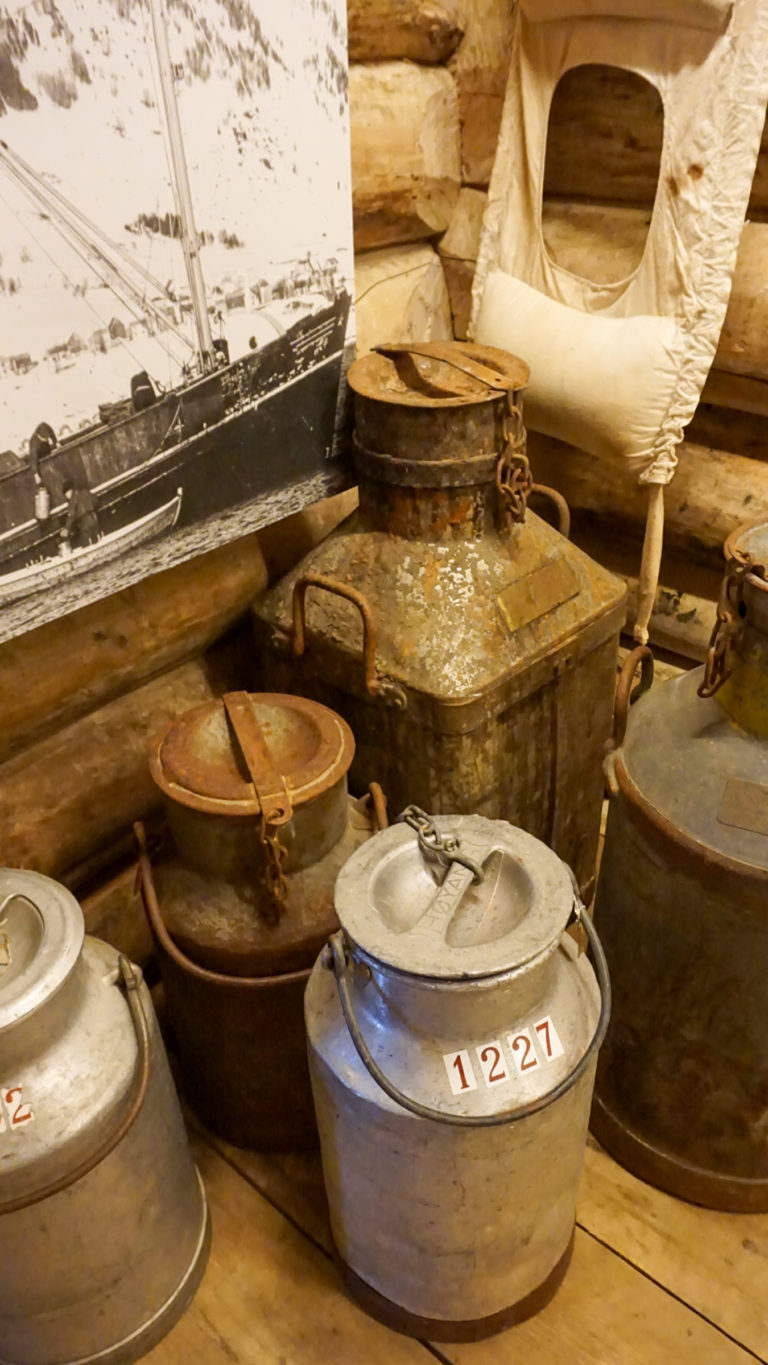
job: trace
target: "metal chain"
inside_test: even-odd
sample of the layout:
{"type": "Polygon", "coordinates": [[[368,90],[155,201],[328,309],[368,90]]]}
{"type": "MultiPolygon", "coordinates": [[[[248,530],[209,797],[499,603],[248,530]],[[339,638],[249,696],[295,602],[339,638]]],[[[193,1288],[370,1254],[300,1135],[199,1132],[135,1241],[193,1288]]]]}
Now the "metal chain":
{"type": "Polygon", "coordinates": [[[261,839],[267,854],[265,874],[267,887],[276,909],[275,920],[279,918],[280,910],[287,897],[288,885],[283,866],[288,851],[280,841],[275,827],[268,824],[262,812],[261,839]]]}
{"type": "Polygon", "coordinates": [[[460,840],[457,835],[449,834],[441,835],[430,816],[420,808],[410,804],[399,816],[396,823],[405,823],[416,832],[419,846],[424,853],[433,856],[446,871],[455,862],[472,871],[474,883],[483,882],[484,874],[481,865],[467,855],[460,852],[460,840]]]}
{"type": "Polygon", "coordinates": [[[508,525],[521,522],[525,519],[528,497],[533,486],[533,480],[526,452],[526,434],[520,408],[514,403],[511,391],[508,395],[509,412],[504,414],[503,429],[504,446],[496,468],[496,483],[508,525]]]}
{"type": "Polygon", "coordinates": [[[745,578],[752,572],[763,572],[762,566],[756,565],[752,556],[745,551],[734,550],[732,558],[728,560],[720,591],[715,623],[710,639],[705,665],[704,677],[697,691],[699,697],[708,698],[714,695],[731,674],[734,655],[737,651],[744,626],[741,610],[745,578]]]}

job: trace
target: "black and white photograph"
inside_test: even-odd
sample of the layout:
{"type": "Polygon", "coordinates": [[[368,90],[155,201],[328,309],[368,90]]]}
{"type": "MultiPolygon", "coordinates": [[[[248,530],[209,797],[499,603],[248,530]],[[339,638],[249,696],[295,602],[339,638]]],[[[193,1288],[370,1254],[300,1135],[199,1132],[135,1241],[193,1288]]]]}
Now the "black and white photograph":
{"type": "Polygon", "coordinates": [[[0,10],[5,41],[0,50],[0,639],[6,639],[264,524],[338,488],[343,479],[338,456],[344,370],[354,344],[345,0],[67,0],[33,0],[0,10]]]}

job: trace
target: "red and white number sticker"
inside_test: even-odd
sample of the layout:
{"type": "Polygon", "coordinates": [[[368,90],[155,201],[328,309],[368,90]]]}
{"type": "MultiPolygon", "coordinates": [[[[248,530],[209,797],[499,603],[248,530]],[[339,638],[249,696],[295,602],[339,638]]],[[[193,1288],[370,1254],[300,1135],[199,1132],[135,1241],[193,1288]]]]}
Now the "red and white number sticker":
{"type": "Polygon", "coordinates": [[[533,1028],[538,1040],[545,1061],[553,1060],[564,1055],[564,1049],[550,1015],[534,1024],[533,1028]]]}
{"type": "Polygon", "coordinates": [[[540,1064],[530,1030],[521,1028],[517,1033],[508,1035],[508,1043],[516,1068],[520,1075],[538,1068],[540,1064]]]}
{"type": "Polygon", "coordinates": [[[451,1053],[442,1055],[448,1076],[451,1090],[454,1095],[477,1089],[477,1085],[468,1050],[458,1050],[451,1053]]]}
{"type": "Polygon", "coordinates": [[[476,1048],[477,1055],[484,1081],[487,1086],[492,1086],[508,1081],[509,1077],[500,1041],[493,1041],[476,1048]]]}
{"type": "Polygon", "coordinates": [[[2,1106],[0,1106],[0,1117],[4,1108],[8,1127],[12,1130],[22,1128],[34,1121],[34,1114],[32,1108],[23,1098],[23,1088],[20,1084],[4,1088],[1,1093],[2,1097],[2,1106]]]}

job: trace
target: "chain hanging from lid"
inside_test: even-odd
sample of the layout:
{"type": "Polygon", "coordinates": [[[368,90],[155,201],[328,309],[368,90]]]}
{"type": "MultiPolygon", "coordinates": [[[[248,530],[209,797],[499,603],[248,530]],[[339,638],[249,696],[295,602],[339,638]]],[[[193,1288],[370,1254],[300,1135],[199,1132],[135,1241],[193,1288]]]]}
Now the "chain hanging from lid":
{"type": "Polygon", "coordinates": [[[410,805],[403,810],[396,823],[405,823],[416,832],[420,849],[427,855],[436,859],[445,873],[452,863],[458,863],[472,872],[474,883],[481,883],[484,878],[483,868],[474,859],[460,852],[460,840],[457,835],[439,833],[432,818],[418,806],[410,805]]]}
{"type": "Polygon", "coordinates": [[[704,677],[697,691],[698,696],[705,699],[713,696],[731,675],[734,656],[738,651],[744,629],[744,618],[742,612],[744,582],[751,572],[764,572],[748,552],[734,548],[728,561],[722,582],[715,620],[706,657],[704,677]]]}

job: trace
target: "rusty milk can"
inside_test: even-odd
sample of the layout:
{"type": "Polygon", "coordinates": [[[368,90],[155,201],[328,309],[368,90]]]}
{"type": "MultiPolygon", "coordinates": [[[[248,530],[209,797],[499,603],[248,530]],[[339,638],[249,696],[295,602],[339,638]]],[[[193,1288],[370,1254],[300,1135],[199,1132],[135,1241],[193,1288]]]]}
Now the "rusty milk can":
{"type": "Polygon", "coordinates": [[[644,1179],[676,1195],[707,1206],[736,1211],[768,1211],[768,627],[768,523],[739,529],[725,544],[726,570],[708,664],[645,692],[631,709],[622,738],[631,675],[642,657],[646,689],[652,676],[647,651],[636,652],[627,661],[620,691],[618,746],[608,759],[611,797],[595,912],[614,982],[615,1009],[598,1070],[592,1126],[598,1138],[618,1160],[644,1179]]]}
{"type": "Polygon", "coordinates": [[[78,1365],[134,1361],[147,1352],[176,1323],[195,1292],[208,1259],[209,1227],[205,1195],[191,1158],[151,1000],[138,968],[102,941],[85,936],[83,916],[76,899],[61,885],[35,872],[4,869],[0,871],[0,1341],[0,1359],[10,1365],[78,1365]]]}
{"type": "Polygon", "coordinates": [[[153,746],[150,763],[153,778],[163,793],[174,849],[151,864],[145,842],[141,847],[143,898],[158,951],[169,1014],[189,1099],[208,1125],[238,1145],[285,1147],[302,1145],[316,1138],[307,1067],[302,999],[312,962],[336,925],[332,887],[341,864],[378,825],[369,804],[348,798],[346,775],[355,745],[347,723],[321,704],[299,697],[239,692],[197,707],[172,721],[153,746]]]}
{"type": "Polygon", "coordinates": [[[345,864],[336,883],[336,904],[341,926],[313,970],[305,1001],[311,1072],[335,1247],[346,1283],[369,1311],[397,1329],[432,1340],[474,1340],[528,1317],[548,1301],[567,1272],[597,1053],[607,1024],[611,995],[599,944],[566,865],[539,841],[506,823],[477,816],[429,817],[413,806],[399,823],[376,835],[345,864]],[[598,976],[565,929],[574,915],[582,920],[593,948],[598,976]]]}
{"type": "Polygon", "coordinates": [[[383,348],[356,361],[348,370],[355,406],[354,446],[361,508],[254,605],[256,678],[284,689],[318,697],[347,718],[356,735],[357,751],[349,779],[355,792],[378,776],[395,811],[411,800],[432,811],[477,813],[507,819],[546,841],[574,868],[585,893],[594,874],[603,782],[602,749],[610,731],[618,637],[624,618],[625,586],[525,507],[530,481],[520,400],[529,372],[523,362],[500,350],[466,343],[431,343],[421,346],[383,348]]]}

